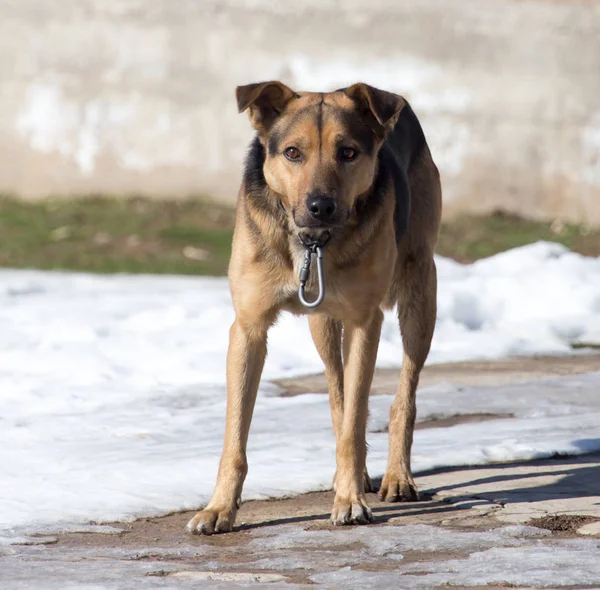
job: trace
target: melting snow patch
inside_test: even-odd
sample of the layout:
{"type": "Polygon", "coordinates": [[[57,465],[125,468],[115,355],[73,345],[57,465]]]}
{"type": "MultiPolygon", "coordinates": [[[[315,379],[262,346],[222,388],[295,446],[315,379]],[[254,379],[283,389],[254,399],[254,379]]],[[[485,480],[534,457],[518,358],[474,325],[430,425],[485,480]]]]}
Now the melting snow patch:
{"type": "MultiPolygon", "coordinates": [[[[80,274],[0,270],[0,456],[0,532],[18,536],[38,527],[126,519],[195,507],[207,500],[214,485],[223,436],[225,409],[225,362],[229,327],[234,317],[225,279],[141,276],[93,276],[80,274]]],[[[437,258],[440,282],[437,328],[429,363],[520,354],[569,352],[571,339],[589,340],[600,332],[600,260],[579,256],[556,244],[538,243],[468,265],[437,258]]],[[[479,412],[514,414],[516,418],[416,432],[413,463],[416,470],[591,451],[600,448],[596,425],[600,422],[599,373],[503,387],[458,388],[448,384],[419,392],[419,417],[479,412]]],[[[335,456],[327,396],[314,394],[287,398],[275,397],[273,387],[264,382],[259,393],[249,443],[250,470],[244,498],[286,495],[330,488],[335,456]]],[[[311,341],[306,319],[284,315],[272,332],[264,379],[321,371],[321,363],[311,341]]],[[[393,312],[386,317],[378,359],[379,366],[399,366],[402,343],[393,312]]],[[[387,454],[387,433],[369,432],[369,467],[373,475],[383,474],[387,454]]],[[[376,396],[371,401],[372,424],[385,426],[391,397],[376,396]]]]}

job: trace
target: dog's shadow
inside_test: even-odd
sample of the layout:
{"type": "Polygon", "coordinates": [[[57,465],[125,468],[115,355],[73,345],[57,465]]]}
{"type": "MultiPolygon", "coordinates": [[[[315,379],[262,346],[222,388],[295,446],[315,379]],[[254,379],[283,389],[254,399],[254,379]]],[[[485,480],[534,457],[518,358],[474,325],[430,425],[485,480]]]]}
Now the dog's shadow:
{"type": "MultiPolygon", "coordinates": [[[[405,515],[413,517],[460,511],[480,504],[484,501],[502,506],[520,502],[534,503],[547,500],[593,497],[599,498],[592,506],[598,506],[598,517],[600,515],[600,451],[577,456],[556,456],[546,459],[474,466],[441,468],[419,473],[416,478],[418,484],[421,477],[437,475],[449,474],[468,471],[471,477],[453,478],[456,482],[421,490],[419,502],[393,503],[379,502],[374,494],[368,494],[368,500],[375,518],[375,523],[384,523],[405,515]],[[539,478],[547,482],[539,485],[518,486],[519,481],[539,478]],[[466,488],[465,492],[440,500],[435,496],[441,492],[449,492],[466,488]],[[469,487],[486,485],[485,491],[469,491],[469,487]],[[494,470],[494,475],[476,477],[471,475],[494,470]],[[499,484],[497,489],[490,489],[489,484],[499,484]],[[514,487],[506,486],[507,482],[515,483],[514,487]]],[[[327,523],[330,513],[320,513],[307,515],[285,517],[252,524],[243,524],[236,529],[243,530],[286,524],[327,523]]],[[[582,449],[597,448],[600,444],[600,439],[575,442],[582,449]]],[[[371,479],[376,490],[381,484],[381,477],[371,479]]]]}
{"type": "MultiPolygon", "coordinates": [[[[464,496],[486,500],[503,505],[520,502],[532,503],[558,499],[596,497],[600,498],[600,451],[576,456],[570,455],[558,455],[545,459],[495,464],[473,467],[457,467],[434,470],[420,474],[420,476],[468,471],[474,473],[493,470],[495,474],[477,478],[462,480],[455,484],[442,485],[426,490],[432,495],[457,489],[482,485],[487,487],[485,491],[467,492],[464,496]],[[516,483],[533,478],[539,478],[550,482],[537,485],[532,485],[509,487],[500,484],[497,489],[489,490],[489,484],[512,482],[516,483]]],[[[580,441],[586,443],[586,448],[593,446],[600,447],[600,439],[593,441],[580,441]]],[[[600,501],[592,503],[600,507],[600,501]]]]}

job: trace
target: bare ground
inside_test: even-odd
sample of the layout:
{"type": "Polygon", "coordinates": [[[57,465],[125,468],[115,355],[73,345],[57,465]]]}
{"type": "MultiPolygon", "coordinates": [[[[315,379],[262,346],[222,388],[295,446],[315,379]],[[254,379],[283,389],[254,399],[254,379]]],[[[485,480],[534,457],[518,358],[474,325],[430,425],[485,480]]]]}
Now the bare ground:
{"type": "MultiPolygon", "coordinates": [[[[419,387],[426,387],[445,382],[451,382],[458,385],[490,386],[534,380],[564,375],[579,374],[596,371],[600,371],[600,353],[590,352],[569,356],[541,356],[508,358],[499,360],[446,363],[426,366],[421,373],[419,387]]],[[[327,383],[324,373],[295,378],[278,380],[273,382],[281,387],[283,396],[290,396],[306,393],[323,392],[327,391],[327,383]]],[[[399,369],[377,369],[370,394],[374,395],[394,393],[398,387],[399,369]]]]}

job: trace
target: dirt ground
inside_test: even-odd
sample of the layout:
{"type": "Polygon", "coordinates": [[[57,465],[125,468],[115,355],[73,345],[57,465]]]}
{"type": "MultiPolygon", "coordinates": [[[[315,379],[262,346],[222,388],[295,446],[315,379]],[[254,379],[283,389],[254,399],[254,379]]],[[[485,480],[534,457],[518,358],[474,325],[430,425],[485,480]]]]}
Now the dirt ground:
{"type": "MultiPolygon", "coordinates": [[[[419,383],[420,387],[426,387],[445,382],[451,382],[458,385],[486,386],[520,382],[558,376],[600,371],[600,354],[596,352],[582,353],[577,355],[567,356],[550,356],[518,357],[487,361],[448,363],[426,366],[422,371],[419,383]]],[[[327,391],[327,383],[324,373],[296,378],[278,380],[274,382],[283,389],[282,395],[295,395],[306,393],[327,391]]],[[[371,395],[395,393],[398,385],[399,369],[377,369],[371,391],[371,395]]]]}

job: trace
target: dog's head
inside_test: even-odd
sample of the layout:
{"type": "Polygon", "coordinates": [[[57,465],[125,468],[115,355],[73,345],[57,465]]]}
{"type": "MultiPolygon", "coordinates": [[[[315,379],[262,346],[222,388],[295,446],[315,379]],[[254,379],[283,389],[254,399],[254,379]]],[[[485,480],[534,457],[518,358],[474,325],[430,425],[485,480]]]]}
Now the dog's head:
{"type": "Polygon", "coordinates": [[[273,81],[237,87],[236,92],[239,111],[249,111],[250,120],[265,150],[264,176],[269,188],[276,194],[292,225],[299,233],[308,239],[318,240],[322,233],[344,225],[350,217],[359,198],[367,192],[373,183],[377,167],[377,156],[387,133],[393,127],[404,104],[403,97],[360,83],[339,91],[328,93],[314,93],[296,92],[279,82],[273,81]]]}

